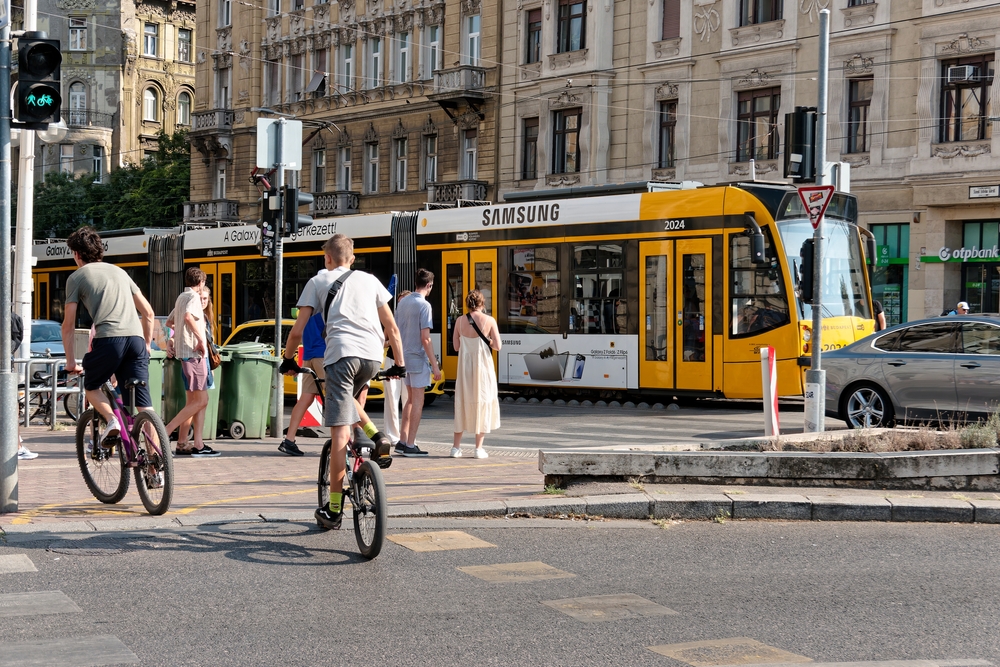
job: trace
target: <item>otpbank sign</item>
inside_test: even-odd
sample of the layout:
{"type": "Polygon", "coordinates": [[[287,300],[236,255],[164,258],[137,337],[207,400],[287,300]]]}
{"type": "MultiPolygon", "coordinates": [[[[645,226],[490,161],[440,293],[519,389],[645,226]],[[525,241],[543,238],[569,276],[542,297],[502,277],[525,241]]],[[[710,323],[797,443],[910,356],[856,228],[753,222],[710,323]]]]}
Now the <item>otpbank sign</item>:
{"type": "Polygon", "coordinates": [[[1000,262],[1000,247],[995,245],[990,248],[979,248],[975,245],[970,248],[963,247],[955,249],[947,247],[942,247],[939,251],[936,257],[932,256],[921,257],[921,261],[933,263],[942,262],[966,262],[970,261],[985,262],[1000,262]]]}

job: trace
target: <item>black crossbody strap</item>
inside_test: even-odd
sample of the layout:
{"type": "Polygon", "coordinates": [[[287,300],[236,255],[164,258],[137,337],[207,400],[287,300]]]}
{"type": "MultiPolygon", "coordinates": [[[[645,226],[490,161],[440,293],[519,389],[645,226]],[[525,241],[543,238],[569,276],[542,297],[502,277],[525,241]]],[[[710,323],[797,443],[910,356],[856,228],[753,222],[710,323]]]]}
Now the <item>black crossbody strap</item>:
{"type": "Polygon", "coordinates": [[[353,270],[348,270],[332,284],[327,296],[323,313],[323,321],[326,322],[330,308],[347,278],[353,273],[353,270]]]}
{"type": "Polygon", "coordinates": [[[469,322],[472,326],[480,338],[487,346],[487,348],[492,349],[491,344],[489,340],[482,332],[479,328],[474,319],[471,313],[466,315],[469,322]]]}

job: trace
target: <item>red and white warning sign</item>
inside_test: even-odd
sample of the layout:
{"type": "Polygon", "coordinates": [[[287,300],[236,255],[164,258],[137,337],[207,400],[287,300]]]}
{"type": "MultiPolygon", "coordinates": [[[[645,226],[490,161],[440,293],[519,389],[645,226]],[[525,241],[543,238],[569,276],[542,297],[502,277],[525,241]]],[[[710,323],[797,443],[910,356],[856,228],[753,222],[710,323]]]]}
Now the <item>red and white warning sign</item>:
{"type": "Polygon", "coordinates": [[[824,214],[832,198],[835,188],[833,185],[823,185],[819,186],[803,186],[798,188],[798,194],[807,213],[814,229],[818,227],[819,222],[824,214]]]}

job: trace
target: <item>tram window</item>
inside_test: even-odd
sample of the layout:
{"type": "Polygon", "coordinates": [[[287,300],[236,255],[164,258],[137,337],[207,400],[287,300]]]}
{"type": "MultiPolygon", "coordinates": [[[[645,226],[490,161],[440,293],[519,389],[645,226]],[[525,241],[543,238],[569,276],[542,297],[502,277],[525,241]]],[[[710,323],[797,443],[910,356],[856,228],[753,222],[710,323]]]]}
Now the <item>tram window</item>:
{"type": "Polygon", "coordinates": [[[622,245],[603,244],[599,245],[579,245],[573,247],[573,274],[574,286],[570,317],[570,332],[582,334],[625,334],[627,322],[627,306],[624,275],[624,249],[622,245]]]}
{"type": "Polygon", "coordinates": [[[558,249],[554,247],[516,247],[511,250],[510,272],[508,276],[508,302],[507,333],[559,333],[560,276],[558,269],[558,249]]]}
{"type": "Polygon", "coordinates": [[[750,239],[744,234],[734,234],[730,236],[731,337],[740,337],[762,333],[789,322],[789,308],[782,273],[773,246],[770,230],[765,228],[765,255],[770,265],[756,265],[751,262],[750,239]]]}

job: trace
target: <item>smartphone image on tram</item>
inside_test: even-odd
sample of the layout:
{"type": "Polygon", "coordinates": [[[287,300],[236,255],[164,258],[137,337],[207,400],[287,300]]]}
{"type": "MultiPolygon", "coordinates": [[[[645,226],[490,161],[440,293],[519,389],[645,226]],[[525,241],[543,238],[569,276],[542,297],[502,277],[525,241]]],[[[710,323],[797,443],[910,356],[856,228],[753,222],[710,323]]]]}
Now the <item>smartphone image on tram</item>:
{"type": "Polygon", "coordinates": [[[581,380],[583,375],[584,367],[586,359],[583,354],[577,354],[575,359],[572,376],[574,380],[581,380]]]}

